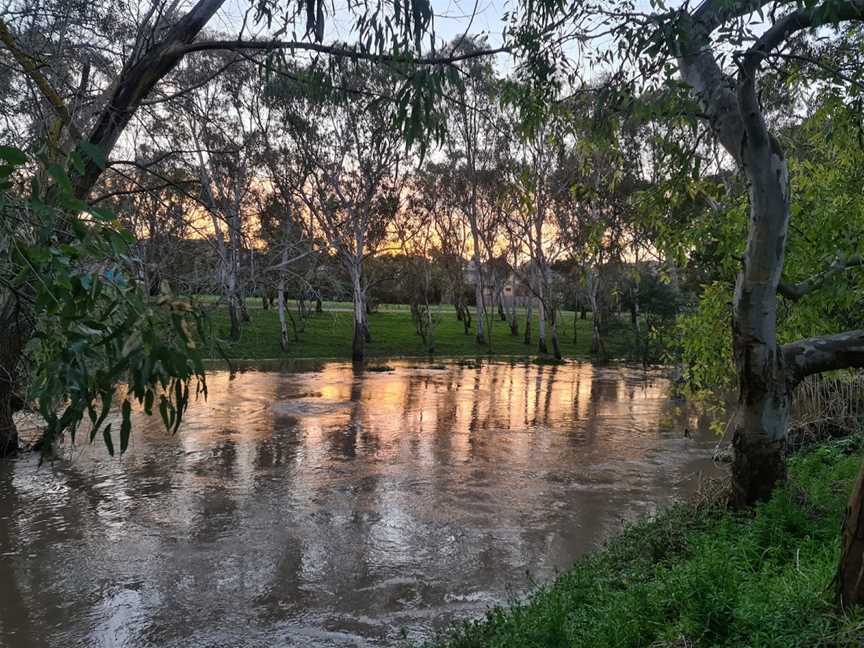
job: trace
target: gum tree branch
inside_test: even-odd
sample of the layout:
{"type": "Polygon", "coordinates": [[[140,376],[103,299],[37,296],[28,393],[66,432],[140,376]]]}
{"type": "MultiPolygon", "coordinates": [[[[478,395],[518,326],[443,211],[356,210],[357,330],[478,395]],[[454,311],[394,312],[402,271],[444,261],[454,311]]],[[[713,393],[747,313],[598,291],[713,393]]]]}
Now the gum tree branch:
{"type": "Polygon", "coordinates": [[[778,286],[778,293],[790,300],[797,301],[806,295],[820,288],[827,281],[836,275],[856,267],[864,266],[864,257],[857,255],[845,258],[838,254],[834,261],[824,270],[798,283],[781,282],[778,286]]]}
{"type": "Polygon", "coordinates": [[[851,368],[864,367],[864,330],[853,330],[833,335],[813,337],[799,340],[782,346],[782,351],[790,382],[794,386],[809,375],[829,371],[851,368]]]}
{"type": "Polygon", "coordinates": [[[377,63],[397,63],[428,66],[451,64],[470,59],[510,52],[510,48],[506,47],[479,50],[460,54],[422,57],[399,56],[384,54],[376,54],[349,47],[337,46],[305,41],[283,41],[279,40],[261,41],[251,40],[247,41],[237,40],[208,40],[190,43],[178,49],[185,54],[206,51],[223,51],[256,50],[260,51],[293,50],[309,51],[354,60],[362,60],[377,63]]]}

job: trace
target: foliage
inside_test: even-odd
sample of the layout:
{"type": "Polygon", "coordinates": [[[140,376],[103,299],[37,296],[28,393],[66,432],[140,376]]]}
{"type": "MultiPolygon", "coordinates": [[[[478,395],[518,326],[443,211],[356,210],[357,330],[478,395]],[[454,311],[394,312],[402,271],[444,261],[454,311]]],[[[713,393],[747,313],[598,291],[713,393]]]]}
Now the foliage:
{"type": "Polygon", "coordinates": [[[678,341],[677,351],[678,357],[684,365],[685,378],[689,386],[697,390],[730,388],[734,381],[734,367],[731,354],[731,295],[729,285],[718,281],[704,286],[696,306],[680,315],[675,324],[675,336],[678,341]]]}
{"type": "MultiPolygon", "coordinates": [[[[801,281],[827,267],[835,257],[864,253],[864,194],[860,191],[864,180],[864,150],[857,136],[857,117],[838,101],[829,99],[807,118],[800,129],[789,129],[784,132],[790,154],[790,171],[794,178],[791,208],[794,226],[790,229],[786,255],[784,280],[791,282],[801,281]]],[[[746,215],[746,196],[740,191],[728,197],[723,215],[707,208],[685,228],[676,229],[677,239],[670,230],[667,240],[690,250],[691,273],[708,280],[698,296],[698,305],[679,316],[676,326],[681,360],[685,363],[688,379],[695,390],[731,386],[734,377],[730,324],[733,279],[738,267],[746,215]]],[[[778,317],[778,335],[781,342],[859,326],[864,299],[864,273],[854,268],[833,277],[826,285],[797,302],[783,300],[778,317]]]]}
{"type": "MultiPolygon", "coordinates": [[[[25,354],[32,371],[27,401],[32,401],[46,424],[44,449],[67,430],[73,438],[80,423],[88,419],[90,441],[100,432],[110,453],[114,452],[111,422],[107,422],[119,383],[128,385],[120,406],[119,451],[125,451],[130,438],[132,401],[142,405],[148,415],[156,408],[168,429],[177,430],[190,397],[190,383],[196,380],[198,393],[206,392],[203,363],[191,326],[197,323],[198,337],[205,332],[200,320],[189,304],[164,292],[155,302],[149,300],[145,290],[132,278],[129,251],[134,239],[112,215],[73,197],[67,173],[59,166],[48,166],[44,175],[52,180],[47,185],[33,172],[28,192],[11,182],[17,174],[41,169],[41,160],[27,158],[19,149],[0,149],[0,174],[5,180],[0,195],[3,283],[10,299],[19,304],[18,317],[30,317],[35,334],[26,343],[25,354]]],[[[72,154],[73,169],[79,166],[85,149],[72,154]]]]}
{"type": "Polygon", "coordinates": [[[439,648],[545,648],[552,646],[608,647],[665,646],[858,646],[864,636],[864,618],[858,610],[847,616],[835,614],[830,583],[835,572],[838,553],[838,535],[847,498],[862,459],[862,438],[854,437],[816,448],[790,461],[790,481],[767,502],[740,516],[711,505],[679,505],[650,520],[635,524],[601,550],[586,557],[550,586],[537,591],[527,602],[491,611],[484,620],[468,623],[430,645],[439,648]]]}

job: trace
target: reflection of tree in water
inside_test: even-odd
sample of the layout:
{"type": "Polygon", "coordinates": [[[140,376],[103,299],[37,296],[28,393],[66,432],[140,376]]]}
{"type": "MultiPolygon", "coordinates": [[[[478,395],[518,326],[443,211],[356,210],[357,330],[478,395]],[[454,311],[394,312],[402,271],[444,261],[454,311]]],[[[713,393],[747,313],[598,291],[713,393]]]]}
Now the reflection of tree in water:
{"type": "Polygon", "coordinates": [[[16,462],[8,461],[0,465],[0,491],[3,495],[0,499],[0,585],[0,609],[2,616],[0,623],[0,645],[14,645],[21,648],[40,648],[48,645],[39,632],[35,631],[36,626],[44,624],[45,620],[35,622],[31,617],[31,612],[45,611],[45,605],[32,605],[19,583],[19,572],[31,581],[30,591],[47,591],[40,585],[49,583],[43,579],[42,561],[34,561],[26,557],[25,551],[28,546],[28,538],[20,537],[20,531],[15,523],[16,519],[16,512],[20,511],[21,502],[14,484],[14,477],[17,466],[16,462]],[[4,636],[8,638],[8,642],[3,640],[4,636]]]}
{"type": "Polygon", "coordinates": [[[470,421],[468,427],[469,432],[468,441],[468,458],[472,460],[476,458],[478,452],[482,453],[482,442],[478,437],[478,432],[485,428],[480,419],[480,403],[481,373],[481,369],[471,369],[466,371],[471,371],[473,379],[471,389],[471,408],[470,421]]]}
{"type": "Polygon", "coordinates": [[[459,424],[460,384],[460,371],[448,373],[446,381],[437,393],[435,401],[436,413],[436,423],[432,440],[433,454],[436,464],[445,466],[449,465],[453,459],[453,451],[454,445],[457,441],[456,436],[461,431],[457,428],[459,424]]]}
{"type": "MultiPolygon", "coordinates": [[[[256,444],[254,464],[257,469],[268,469],[284,465],[293,462],[302,443],[302,433],[301,418],[292,415],[273,413],[272,433],[258,440],[256,444]]],[[[306,390],[291,381],[278,381],[273,398],[274,402],[283,402],[293,398],[299,398],[307,394],[306,390]]]]}
{"type": "Polygon", "coordinates": [[[548,376],[545,389],[545,398],[543,420],[544,423],[549,423],[551,408],[551,402],[553,391],[553,387],[556,381],[558,370],[558,366],[553,364],[548,376]]]}

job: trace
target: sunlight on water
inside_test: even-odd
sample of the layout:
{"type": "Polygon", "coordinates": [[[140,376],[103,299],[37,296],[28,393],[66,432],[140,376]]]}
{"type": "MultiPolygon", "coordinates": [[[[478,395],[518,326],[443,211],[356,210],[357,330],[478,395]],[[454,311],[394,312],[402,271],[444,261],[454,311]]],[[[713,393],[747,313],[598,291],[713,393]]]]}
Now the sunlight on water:
{"type": "Polygon", "coordinates": [[[193,404],[178,435],[168,436],[158,420],[137,417],[130,451],[121,459],[109,457],[100,444],[62,448],[63,459],[41,467],[32,455],[0,466],[0,646],[392,646],[404,628],[409,637],[422,637],[456,619],[471,617],[550,578],[631,520],[655,510],[693,487],[699,471],[709,470],[714,443],[706,420],[684,415],[667,396],[668,381],[658,372],[575,363],[556,365],[494,363],[478,368],[394,362],[392,372],[364,372],[344,363],[327,364],[315,372],[215,372],[209,378],[210,400],[193,404]]]}

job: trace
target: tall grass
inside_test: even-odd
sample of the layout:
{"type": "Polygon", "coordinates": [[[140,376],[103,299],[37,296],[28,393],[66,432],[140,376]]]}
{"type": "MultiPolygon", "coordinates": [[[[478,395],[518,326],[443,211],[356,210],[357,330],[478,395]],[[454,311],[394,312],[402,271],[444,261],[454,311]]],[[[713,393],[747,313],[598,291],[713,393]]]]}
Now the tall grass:
{"type": "Polygon", "coordinates": [[[788,438],[788,445],[790,452],[797,452],[800,448],[832,438],[847,436],[864,427],[864,371],[840,372],[826,376],[811,376],[804,380],[797,388],[793,402],[793,408],[788,438]]]}

